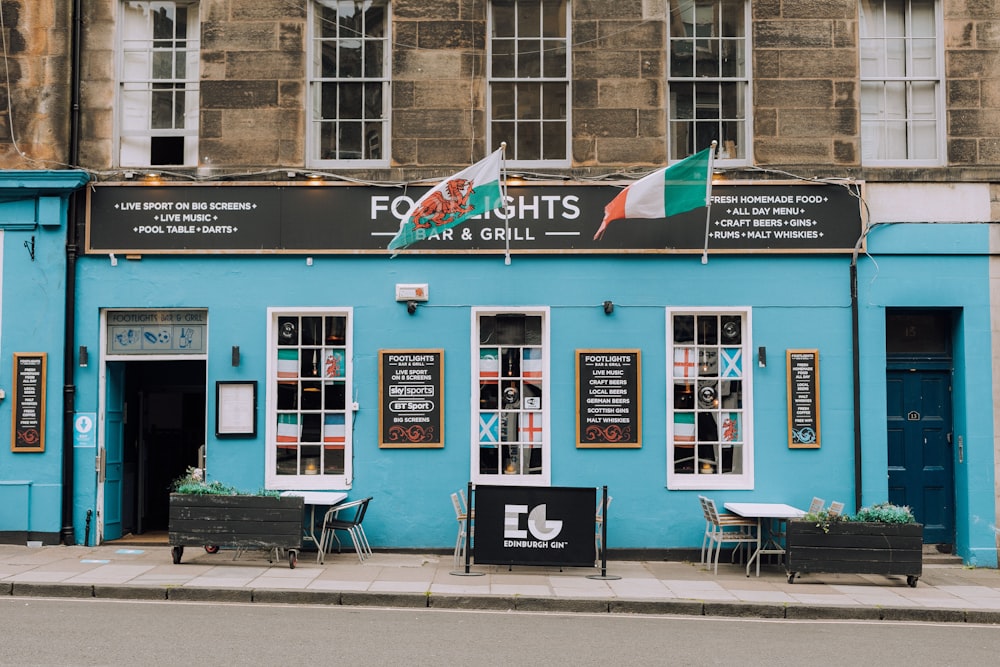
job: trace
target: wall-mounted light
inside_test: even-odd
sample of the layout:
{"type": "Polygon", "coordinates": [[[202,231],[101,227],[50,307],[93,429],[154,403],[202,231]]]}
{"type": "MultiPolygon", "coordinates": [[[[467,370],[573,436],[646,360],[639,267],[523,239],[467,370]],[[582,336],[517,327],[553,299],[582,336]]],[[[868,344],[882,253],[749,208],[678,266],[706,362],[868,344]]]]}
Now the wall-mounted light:
{"type": "Polygon", "coordinates": [[[407,300],[407,312],[411,315],[415,313],[417,309],[417,301],[411,300],[407,300]]]}
{"type": "Polygon", "coordinates": [[[312,266],[313,264],[313,259],[310,255],[310,257],[306,257],[306,266],[312,266]]]}
{"type": "Polygon", "coordinates": [[[614,311],[614,304],[611,300],[607,300],[603,302],[603,309],[605,314],[608,315],[612,314],[614,311]]]}
{"type": "Polygon", "coordinates": [[[111,266],[113,267],[117,266],[118,263],[116,255],[113,253],[109,253],[109,257],[111,266]]]}
{"type": "Polygon", "coordinates": [[[232,355],[231,362],[233,367],[238,367],[240,364],[240,346],[232,346],[231,355],[232,355]]]}
{"type": "Polygon", "coordinates": [[[766,349],[763,345],[758,348],[758,365],[762,368],[766,367],[766,349]]]}
{"type": "Polygon", "coordinates": [[[88,350],[87,346],[81,345],[78,352],[78,365],[81,367],[87,367],[89,360],[88,350]]]}

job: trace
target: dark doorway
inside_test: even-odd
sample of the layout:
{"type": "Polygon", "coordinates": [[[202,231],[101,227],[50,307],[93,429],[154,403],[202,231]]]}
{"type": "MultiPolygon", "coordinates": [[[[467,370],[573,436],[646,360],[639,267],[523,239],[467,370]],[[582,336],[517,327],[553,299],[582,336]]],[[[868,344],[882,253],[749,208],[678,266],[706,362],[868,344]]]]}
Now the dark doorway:
{"type": "Polygon", "coordinates": [[[907,310],[890,310],[887,314],[887,406],[889,501],[911,507],[918,522],[924,524],[924,542],[952,546],[955,536],[954,463],[952,409],[952,332],[954,328],[954,313],[944,310],[915,311],[907,310]]]}
{"type": "Polygon", "coordinates": [[[122,501],[123,533],[140,534],[167,529],[169,493],[173,481],[184,474],[187,468],[199,466],[199,454],[206,437],[206,416],[205,361],[127,361],[124,383],[125,416],[124,437],[125,444],[122,501]]]}

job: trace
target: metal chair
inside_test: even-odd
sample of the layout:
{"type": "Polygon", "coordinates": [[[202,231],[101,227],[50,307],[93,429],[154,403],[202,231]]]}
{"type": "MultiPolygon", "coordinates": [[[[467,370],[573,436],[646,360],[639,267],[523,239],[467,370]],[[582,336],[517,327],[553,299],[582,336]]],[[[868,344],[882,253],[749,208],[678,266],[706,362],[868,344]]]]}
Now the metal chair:
{"type": "Polygon", "coordinates": [[[815,514],[822,510],[825,502],[822,498],[817,497],[813,497],[808,509],[807,513],[811,514],[815,514]]]}
{"type": "Polygon", "coordinates": [[[750,518],[746,518],[731,514],[719,514],[713,499],[699,495],[706,521],[706,532],[703,542],[702,564],[712,563],[712,550],[715,549],[714,562],[714,574],[718,572],[718,563],[722,545],[727,543],[735,544],[733,555],[745,545],[754,544],[756,548],[760,548],[760,538],[757,520],[750,518]],[[708,547],[707,553],[704,549],[706,542],[708,547]]]}
{"type": "Polygon", "coordinates": [[[336,533],[340,531],[346,532],[350,536],[356,552],[361,562],[367,557],[373,554],[362,526],[363,520],[372,497],[368,497],[360,500],[345,503],[332,507],[326,514],[324,518],[320,543],[320,550],[324,555],[332,545],[331,538],[337,542],[339,554],[341,548],[341,543],[336,533]]]}
{"type": "Polygon", "coordinates": [[[458,531],[454,553],[454,560],[455,568],[458,569],[464,559],[467,546],[467,541],[466,528],[468,515],[468,511],[465,500],[464,493],[460,492],[451,494],[451,498],[453,505],[455,511],[458,531]]]}

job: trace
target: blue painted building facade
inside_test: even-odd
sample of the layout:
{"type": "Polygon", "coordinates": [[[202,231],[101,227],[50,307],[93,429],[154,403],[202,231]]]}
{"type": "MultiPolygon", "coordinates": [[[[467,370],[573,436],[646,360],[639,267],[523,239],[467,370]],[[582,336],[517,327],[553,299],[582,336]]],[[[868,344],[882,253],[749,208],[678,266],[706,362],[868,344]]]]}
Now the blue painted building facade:
{"type": "Polygon", "coordinates": [[[64,382],[68,223],[70,195],[88,182],[89,176],[82,171],[8,170],[0,173],[0,353],[0,390],[0,432],[9,434],[9,446],[0,449],[0,540],[21,543],[32,541],[57,542],[62,528],[64,433],[64,382]],[[20,374],[15,366],[17,359],[24,359],[20,374]]]}
{"type": "MultiPolygon", "coordinates": [[[[96,446],[104,451],[105,477],[92,475],[93,460],[78,449],[74,524],[81,543],[88,509],[97,519],[88,540],[110,540],[130,531],[161,529],[168,481],[153,471],[199,464],[198,447],[203,443],[208,477],[242,488],[324,488],[348,491],[351,498],[374,496],[364,525],[374,547],[390,549],[450,549],[456,534],[449,494],[469,483],[505,483],[504,476],[483,476],[476,397],[482,386],[477,321],[482,312],[536,312],[544,319],[545,471],[536,477],[517,476],[518,484],[607,487],[614,499],[608,522],[608,548],[687,555],[701,543],[703,524],[696,496],[805,505],[814,496],[846,502],[848,510],[891,499],[915,504],[924,523],[942,524],[939,538],[976,566],[996,566],[992,337],[988,189],[974,187],[960,199],[908,213],[904,196],[885,185],[871,189],[865,203],[872,214],[857,252],[713,252],[704,263],[700,252],[530,253],[512,246],[509,265],[500,250],[446,254],[430,248],[392,258],[383,252],[145,252],[125,247],[115,254],[91,247],[79,264],[76,304],[77,343],[90,349],[90,364],[76,369],[77,413],[95,416],[102,429],[96,446]],[[346,353],[347,458],[344,473],[319,479],[303,474],[275,475],[276,413],[281,411],[275,351],[281,312],[308,313],[331,308],[347,318],[346,353]],[[692,478],[673,458],[682,437],[669,406],[678,406],[674,313],[744,313],[742,425],[746,469],[692,478]],[[578,447],[579,389],[574,352],[582,350],[641,351],[641,447],[578,447]],[[443,447],[380,447],[380,351],[439,350],[443,352],[443,447]],[[818,353],[819,447],[790,447],[788,349],[818,353]],[[136,356],[114,353],[115,317],[141,323],[144,311],[158,324],[190,315],[204,338],[190,352],[152,348],[136,356]],[[252,434],[220,435],[219,383],[250,382],[258,387],[252,434]],[[923,438],[937,439],[943,461],[922,461],[919,468],[947,467],[945,481],[907,489],[900,476],[915,465],[903,422],[918,422],[923,438]],[[924,373],[945,377],[934,411],[945,421],[921,424],[924,391],[911,395],[901,385],[924,373]],[[428,298],[410,309],[396,297],[398,286],[426,286],[428,298]],[[134,413],[152,426],[141,434],[116,429],[134,413]],[[159,450],[182,449],[181,461],[168,461],[159,450]],[[950,224],[918,219],[923,215],[947,215],[950,224]]],[[[596,229],[600,211],[585,210],[582,215],[596,229]]],[[[91,231],[108,221],[90,217],[91,231]]],[[[490,224],[472,220],[473,230],[490,224]]]]}

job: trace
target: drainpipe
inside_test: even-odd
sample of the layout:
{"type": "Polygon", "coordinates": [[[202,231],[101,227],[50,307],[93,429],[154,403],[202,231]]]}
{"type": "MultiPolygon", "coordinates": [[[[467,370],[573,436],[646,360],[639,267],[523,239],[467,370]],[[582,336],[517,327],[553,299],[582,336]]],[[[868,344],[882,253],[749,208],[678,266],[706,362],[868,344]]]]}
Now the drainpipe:
{"type": "MultiPolygon", "coordinates": [[[[67,212],[66,277],[65,307],[63,407],[64,411],[62,449],[62,526],[59,541],[64,545],[75,545],[73,514],[74,506],[74,432],[76,356],[74,352],[75,344],[75,305],[78,207],[82,204],[78,190],[70,193],[67,212]]],[[[81,0],[74,0],[70,19],[72,30],[71,61],[71,99],[68,161],[70,166],[75,168],[79,161],[80,80],[81,30],[82,17],[81,0]]]]}
{"type": "Polygon", "coordinates": [[[857,262],[858,250],[856,246],[850,266],[850,281],[852,328],[853,384],[853,417],[854,439],[854,484],[855,510],[862,507],[862,452],[861,429],[860,364],[858,287],[857,278],[857,262]]]}

